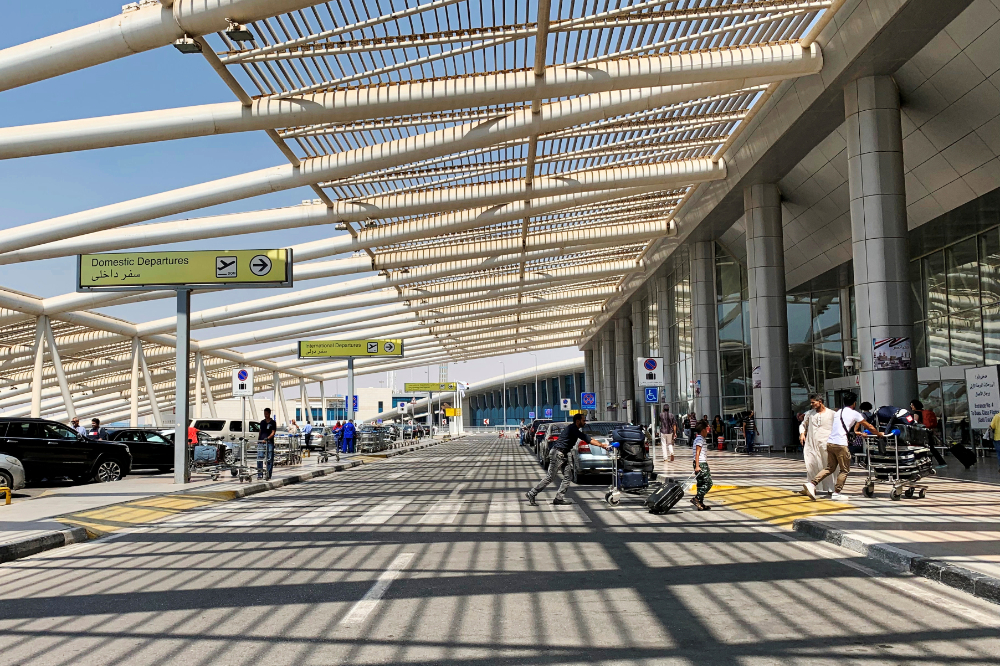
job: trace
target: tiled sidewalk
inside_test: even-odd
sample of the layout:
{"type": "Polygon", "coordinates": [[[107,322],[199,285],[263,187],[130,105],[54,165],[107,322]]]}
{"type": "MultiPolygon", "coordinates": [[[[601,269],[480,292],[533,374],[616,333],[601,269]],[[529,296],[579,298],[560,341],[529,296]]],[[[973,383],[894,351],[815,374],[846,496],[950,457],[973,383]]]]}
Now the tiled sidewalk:
{"type": "MultiPolygon", "coordinates": [[[[926,498],[889,500],[889,485],[877,484],[875,498],[865,498],[861,492],[865,477],[864,470],[852,469],[845,491],[851,497],[848,503],[823,501],[813,502],[797,494],[806,475],[802,461],[778,456],[747,456],[711,450],[709,457],[713,478],[718,485],[739,486],[738,490],[725,489],[709,494],[710,498],[787,528],[797,521],[796,528],[828,539],[827,533],[838,532],[838,544],[847,535],[850,543],[867,552],[875,543],[1000,579],[1000,486],[947,478],[929,477],[923,480],[928,487],[926,498]]],[[[657,460],[657,469],[680,479],[690,471],[689,452],[685,449],[677,451],[676,461],[668,466],[657,460]]]]}

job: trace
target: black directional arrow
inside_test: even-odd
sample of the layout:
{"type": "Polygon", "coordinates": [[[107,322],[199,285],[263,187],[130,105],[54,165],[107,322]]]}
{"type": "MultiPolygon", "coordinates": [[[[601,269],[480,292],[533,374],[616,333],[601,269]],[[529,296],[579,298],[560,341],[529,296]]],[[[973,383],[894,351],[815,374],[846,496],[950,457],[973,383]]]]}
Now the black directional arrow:
{"type": "Polygon", "coordinates": [[[257,255],[251,259],[250,268],[253,273],[258,276],[264,276],[271,270],[272,264],[271,260],[266,255],[257,255]]]}

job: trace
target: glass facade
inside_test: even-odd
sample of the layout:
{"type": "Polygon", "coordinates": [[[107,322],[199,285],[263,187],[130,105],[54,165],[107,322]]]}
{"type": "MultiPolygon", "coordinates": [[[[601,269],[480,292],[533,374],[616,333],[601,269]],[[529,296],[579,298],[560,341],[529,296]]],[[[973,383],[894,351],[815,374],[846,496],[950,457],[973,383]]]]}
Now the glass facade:
{"type": "Polygon", "coordinates": [[[664,335],[668,341],[669,353],[664,361],[675,394],[671,398],[671,406],[674,413],[682,414],[687,412],[692,408],[694,396],[694,381],[693,360],[694,352],[692,306],[692,295],[689,250],[683,246],[675,253],[672,268],[666,277],[667,301],[667,320],[670,324],[664,335]]]}
{"type": "Polygon", "coordinates": [[[957,241],[943,248],[913,259],[910,266],[912,305],[915,320],[914,333],[914,355],[918,366],[979,365],[1000,363],[1000,242],[1000,229],[995,227],[986,231],[957,241]]]}
{"type": "Polygon", "coordinates": [[[721,392],[723,413],[727,416],[748,410],[752,405],[750,341],[748,307],[747,272],[744,266],[721,246],[716,245],[716,283],[718,318],[721,392]]]}
{"type": "MultiPolygon", "coordinates": [[[[564,397],[571,399],[571,409],[580,409],[580,395],[585,389],[585,380],[583,372],[552,377],[538,376],[538,407],[537,418],[544,418],[547,409],[551,411],[554,418],[562,418],[560,398],[564,397]]],[[[489,419],[491,425],[503,424],[504,416],[503,389],[492,391],[480,393],[472,392],[468,393],[471,425],[481,425],[484,419],[489,419]]],[[[529,414],[536,411],[534,378],[527,382],[507,385],[506,413],[508,425],[518,425],[523,418],[526,422],[530,418],[529,414]]]]}

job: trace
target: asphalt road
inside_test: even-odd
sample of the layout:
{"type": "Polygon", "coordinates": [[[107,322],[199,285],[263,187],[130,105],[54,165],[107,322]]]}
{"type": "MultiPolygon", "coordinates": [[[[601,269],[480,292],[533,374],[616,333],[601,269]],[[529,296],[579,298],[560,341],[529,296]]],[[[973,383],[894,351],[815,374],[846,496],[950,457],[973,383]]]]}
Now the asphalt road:
{"type": "Polygon", "coordinates": [[[851,552],[809,541],[728,508],[696,513],[685,500],[668,516],[650,516],[635,502],[607,507],[600,486],[576,487],[574,507],[551,507],[552,489],[542,492],[539,507],[528,507],[522,493],[541,473],[533,460],[511,440],[473,437],[287,488],[178,515],[169,521],[0,566],[0,633],[4,665],[177,664],[185,666],[240,664],[411,664],[443,666],[634,664],[995,664],[1000,650],[1000,608],[927,580],[877,572],[851,552]]]}

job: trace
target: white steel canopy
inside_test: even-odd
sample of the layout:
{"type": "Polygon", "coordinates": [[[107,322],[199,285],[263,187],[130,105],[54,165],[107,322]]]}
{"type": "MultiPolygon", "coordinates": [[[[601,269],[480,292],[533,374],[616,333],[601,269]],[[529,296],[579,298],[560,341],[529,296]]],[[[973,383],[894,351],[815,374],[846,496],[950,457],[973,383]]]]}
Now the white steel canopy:
{"type": "MultiPolygon", "coordinates": [[[[199,386],[209,399],[227,396],[230,371],[237,364],[252,364],[289,386],[345,376],[345,363],[294,359],[296,338],[392,336],[406,340],[407,358],[358,361],[359,373],[570,345],[653,248],[674,242],[676,212],[695,185],[726,177],[725,152],[761,100],[782,80],[819,72],[823,59],[814,39],[839,1],[643,0],[576,2],[569,0],[386,0],[380,3],[286,0],[147,0],[125,6],[120,16],[0,51],[0,91],[173,44],[202,60],[235,95],[231,102],[0,129],[0,160],[237,132],[266,132],[288,163],[214,180],[7,229],[0,241],[0,265],[89,253],[236,236],[322,226],[326,236],[294,247],[296,290],[264,295],[247,292],[243,302],[192,312],[193,329],[265,322],[251,332],[224,331],[193,344],[199,386]],[[309,186],[316,198],[282,208],[198,217],[201,208],[309,186]],[[288,323],[272,320],[323,313],[318,319],[288,323]],[[177,214],[195,214],[190,220],[160,220],[177,214]]],[[[60,416],[80,407],[103,416],[157,414],[170,406],[173,318],[134,324],[93,309],[167,297],[172,292],[69,294],[44,299],[0,290],[2,412],[60,416]]]]}

